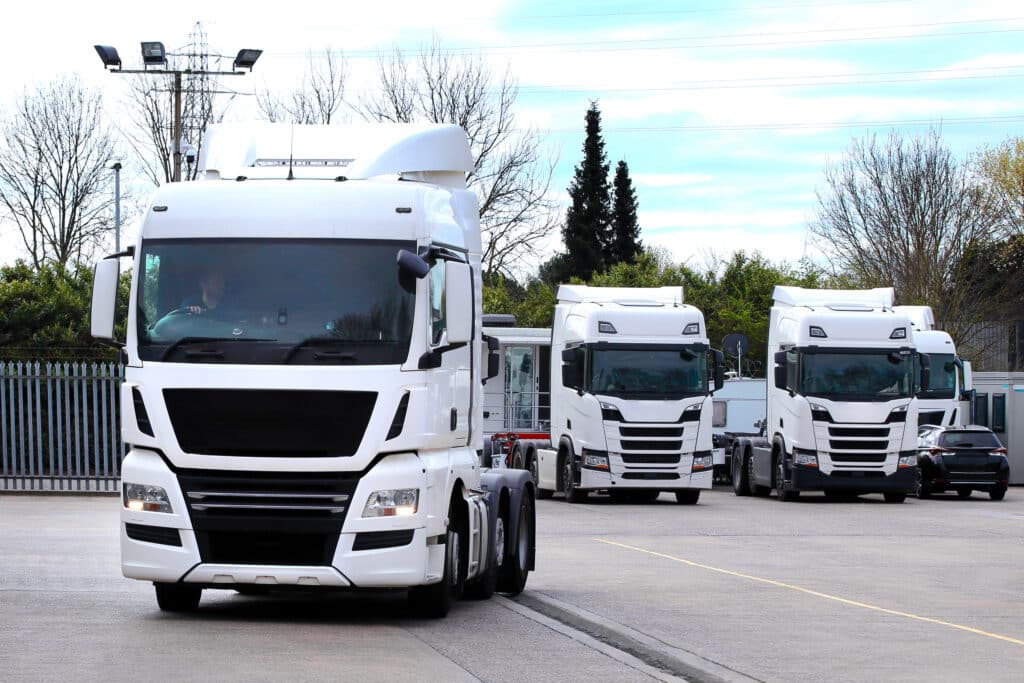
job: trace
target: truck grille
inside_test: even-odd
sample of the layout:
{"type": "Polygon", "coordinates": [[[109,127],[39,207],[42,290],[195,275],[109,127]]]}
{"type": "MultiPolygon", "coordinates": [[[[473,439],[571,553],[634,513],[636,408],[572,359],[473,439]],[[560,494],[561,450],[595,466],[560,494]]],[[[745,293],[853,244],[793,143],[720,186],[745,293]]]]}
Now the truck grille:
{"type": "Polygon", "coordinates": [[[630,454],[622,453],[621,457],[624,463],[629,464],[664,465],[675,465],[679,464],[681,456],[677,453],[669,454],[630,454]]]}
{"type": "Polygon", "coordinates": [[[620,435],[624,437],[681,437],[685,428],[681,427],[619,427],[620,435]]]}
{"type": "Polygon", "coordinates": [[[850,454],[830,453],[829,456],[834,463],[884,463],[886,459],[886,453],[860,453],[850,454]]]}
{"type": "Polygon", "coordinates": [[[866,438],[870,437],[888,438],[890,431],[888,427],[841,427],[829,426],[829,436],[840,437],[866,438]]]}
{"type": "Polygon", "coordinates": [[[888,440],[830,440],[830,449],[853,450],[885,450],[888,444],[888,440]]]}
{"type": "Polygon", "coordinates": [[[242,473],[215,471],[186,470],[178,475],[195,532],[202,561],[209,563],[303,565],[329,566],[332,561],[343,523],[358,481],[355,475],[331,473],[242,473]]]}
{"type": "Polygon", "coordinates": [[[372,414],[377,396],[375,392],[287,390],[166,389],[163,393],[168,413],[179,445],[185,452],[213,455],[287,457],[327,457],[350,456],[357,452],[372,414]]]}
{"type": "Polygon", "coordinates": [[[667,441],[647,440],[643,441],[631,440],[624,440],[621,442],[623,450],[642,451],[679,451],[682,447],[682,441],[667,441]]]}

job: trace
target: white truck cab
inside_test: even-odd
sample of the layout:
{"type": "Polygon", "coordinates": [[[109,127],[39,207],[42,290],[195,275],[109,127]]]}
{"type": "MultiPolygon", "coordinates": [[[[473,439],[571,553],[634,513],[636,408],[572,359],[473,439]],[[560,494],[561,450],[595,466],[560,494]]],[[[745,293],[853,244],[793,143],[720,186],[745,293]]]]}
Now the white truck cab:
{"type": "Polygon", "coordinates": [[[973,388],[971,362],[960,359],[952,338],[947,332],[936,329],[934,314],[930,306],[896,306],[895,310],[908,316],[914,327],[914,338],[918,353],[927,355],[929,359],[930,375],[929,387],[918,391],[919,415],[919,425],[963,425],[969,423],[969,411],[961,410],[960,401],[967,398],[973,388]]]}
{"type": "Polygon", "coordinates": [[[538,450],[538,493],[544,497],[560,489],[570,502],[581,502],[592,490],[654,499],[660,491],[672,491],[680,503],[696,504],[701,490],[712,486],[712,422],[711,390],[722,385],[723,361],[721,352],[710,349],[703,313],[683,301],[682,287],[644,288],[604,288],[563,284],[558,289],[552,331],[550,448],[538,450]]]}
{"type": "Polygon", "coordinates": [[[343,588],[409,588],[414,608],[439,617],[464,590],[478,594],[521,590],[533,563],[533,485],[526,472],[481,472],[478,449],[482,438],[482,382],[495,362],[481,348],[481,239],[476,199],[464,181],[474,164],[465,133],[456,126],[263,126],[212,126],[203,149],[204,180],[160,187],[145,213],[136,247],[99,262],[93,296],[93,335],[112,344],[118,257],[133,258],[121,407],[122,435],[130,450],[122,465],[121,553],[124,576],[154,582],[161,609],[194,610],[204,588],[233,588],[240,591],[288,586],[343,588]]]}

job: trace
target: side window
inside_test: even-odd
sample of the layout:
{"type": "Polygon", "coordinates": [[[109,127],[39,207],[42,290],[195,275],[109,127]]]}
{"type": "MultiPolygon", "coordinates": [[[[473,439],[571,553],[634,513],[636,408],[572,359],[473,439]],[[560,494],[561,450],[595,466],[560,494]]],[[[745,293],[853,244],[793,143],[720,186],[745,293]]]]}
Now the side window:
{"type": "Polygon", "coordinates": [[[995,432],[1006,432],[1006,395],[1001,393],[992,395],[991,423],[990,428],[995,432]]]}
{"type": "Polygon", "coordinates": [[[144,266],[144,273],[142,311],[145,317],[144,328],[158,321],[158,301],[160,274],[160,256],[156,254],[146,254],[144,266]]]}
{"type": "Polygon", "coordinates": [[[713,400],[713,409],[712,426],[718,428],[725,427],[727,424],[727,409],[728,405],[726,401],[718,400],[713,400]]]}
{"type": "Polygon", "coordinates": [[[786,366],[787,388],[796,391],[799,387],[799,379],[797,369],[797,353],[795,348],[788,350],[786,356],[786,366]]]}
{"type": "Polygon", "coordinates": [[[431,326],[432,333],[431,344],[438,345],[441,341],[446,326],[445,311],[445,260],[439,260],[431,267],[429,280],[430,292],[431,326]]]}

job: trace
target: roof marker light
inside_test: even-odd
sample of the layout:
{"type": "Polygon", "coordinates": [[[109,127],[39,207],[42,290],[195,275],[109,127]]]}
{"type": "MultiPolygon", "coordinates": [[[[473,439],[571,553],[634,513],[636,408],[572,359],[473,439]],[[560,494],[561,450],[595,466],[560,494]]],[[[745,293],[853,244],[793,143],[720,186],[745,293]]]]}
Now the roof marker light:
{"type": "Polygon", "coordinates": [[[694,335],[699,334],[699,323],[693,322],[685,326],[682,332],[683,335],[694,335]]]}
{"type": "Polygon", "coordinates": [[[809,336],[815,338],[827,338],[827,334],[825,332],[822,327],[816,326],[809,326],[809,336]]]}
{"type": "Polygon", "coordinates": [[[599,333],[617,334],[617,330],[612,323],[604,321],[599,321],[598,325],[598,329],[599,333]]]}

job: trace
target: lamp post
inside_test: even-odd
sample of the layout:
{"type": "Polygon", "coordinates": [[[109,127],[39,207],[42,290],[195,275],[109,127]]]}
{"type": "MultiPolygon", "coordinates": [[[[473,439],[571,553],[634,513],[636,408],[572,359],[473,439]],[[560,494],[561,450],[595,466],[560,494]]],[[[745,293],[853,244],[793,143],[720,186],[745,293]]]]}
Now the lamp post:
{"type": "Polygon", "coordinates": [[[162,42],[141,42],[141,49],[143,64],[143,69],[124,69],[117,51],[114,47],[98,45],[94,46],[106,69],[112,73],[174,75],[173,91],[174,95],[173,154],[173,167],[172,182],[181,182],[181,101],[182,75],[243,75],[250,72],[263,51],[256,49],[243,49],[239,51],[232,65],[232,71],[180,69],[167,69],[167,52],[162,42]]]}
{"type": "Polygon", "coordinates": [[[115,162],[109,167],[114,171],[115,179],[115,253],[120,253],[120,198],[119,175],[122,165],[120,162],[115,162]]]}

